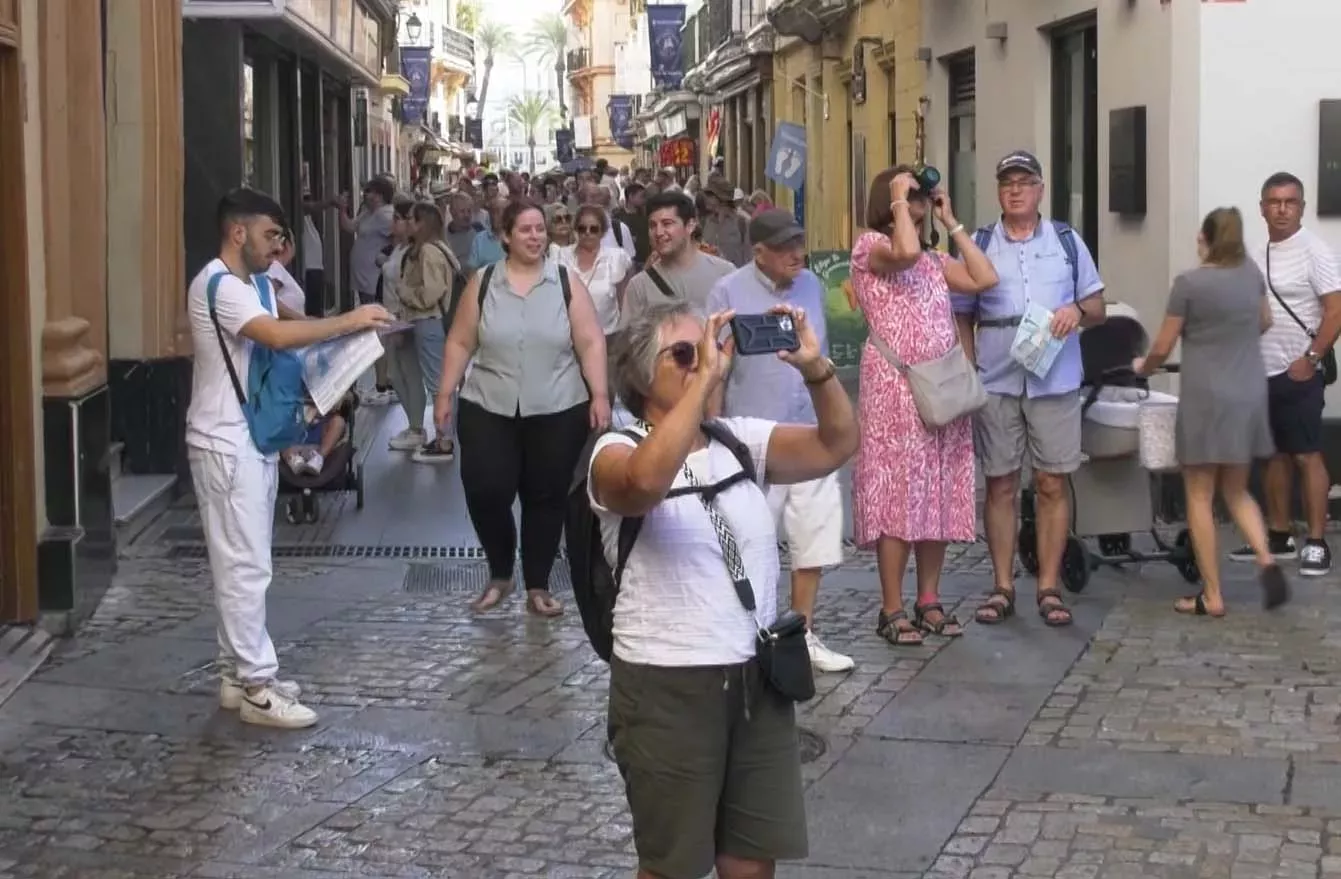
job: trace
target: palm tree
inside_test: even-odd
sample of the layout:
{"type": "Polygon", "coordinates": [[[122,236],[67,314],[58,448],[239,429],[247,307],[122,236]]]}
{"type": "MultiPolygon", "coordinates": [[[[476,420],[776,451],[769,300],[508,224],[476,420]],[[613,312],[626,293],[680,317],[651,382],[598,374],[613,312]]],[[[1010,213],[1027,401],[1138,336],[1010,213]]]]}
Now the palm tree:
{"type": "Polygon", "coordinates": [[[521,127],[526,136],[526,140],[529,151],[529,172],[535,174],[536,136],[537,129],[553,122],[554,108],[549,99],[534,92],[527,92],[520,96],[514,95],[509,101],[507,111],[509,120],[521,127]]]}
{"type": "Polygon", "coordinates": [[[491,76],[497,53],[509,53],[515,42],[511,29],[506,24],[499,24],[490,20],[482,22],[476,32],[476,41],[477,51],[482,51],[484,55],[483,61],[484,71],[478,95],[477,118],[483,118],[491,76]]]}
{"type": "Polygon", "coordinates": [[[550,13],[541,16],[532,27],[528,40],[528,46],[530,53],[542,61],[553,60],[558,88],[558,97],[560,120],[567,120],[568,111],[565,100],[565,65],[568,30],[567,24],[560,14],[550,13]]]}
{"type": "Polygon", "coordinates": [[[475,34],[478,25],[480,12],[478,2],[474,0],[463,0],[457,7],[455,27],[468,34],[475,34]]]}

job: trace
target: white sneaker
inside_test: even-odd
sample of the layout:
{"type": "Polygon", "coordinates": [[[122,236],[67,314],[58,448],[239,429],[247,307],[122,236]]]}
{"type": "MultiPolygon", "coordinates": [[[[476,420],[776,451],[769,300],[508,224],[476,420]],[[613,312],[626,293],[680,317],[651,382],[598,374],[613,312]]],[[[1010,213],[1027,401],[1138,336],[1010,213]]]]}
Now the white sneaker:
{"type": "Polygon", "coordinates": [[[416,451],[427,442],[426,433],[423,429],[407,428],[390,438],[388,445],[389,449],[395,451],[416,451]]]}
{"type": "Polygon", "coordinates": [[[313,450],[305,458],[302,465],[305,472],[314,476],[319,476],[322,472],[324,468],[324,458],[320,452],[313,450]]]}
{"type": "MultiPolygon", "coordinates": [[[[219,699],[220,707],[225,710],[239,710],[242,705],[245,694],[245,688],[242,683],[233,679],[225,678],[220,680],[219,699]]],[[[301,696],[301,687],[296,681],[272,680],[268,686],[290,699],[295,700],[301,696]]]]}
{"type": "Polygon", "coordinates": [[[297,474],[302,474],[305,470],[306,463],[301,451],[295,451],[285,455],[285,461],[291,471],[297,474]]]}
{"type": "Polygon", "coordinates": [[[299,703],[296,699],[286,696],[273,686],[267,686],[251,693],[245,693],[240,707],[239,718],[244,723],[287,729],[300,729],[313,726],[319,720],[316,712],[299,703]]]}
{"type": "Polygon", "coordinates": [[[852,670],[855,666],[855,662],[851,657],[837,652],[824,645],[813,632],[807,632],[806,641],[812,666],[820,672],[825,673],[844,672],[852,670]]]}

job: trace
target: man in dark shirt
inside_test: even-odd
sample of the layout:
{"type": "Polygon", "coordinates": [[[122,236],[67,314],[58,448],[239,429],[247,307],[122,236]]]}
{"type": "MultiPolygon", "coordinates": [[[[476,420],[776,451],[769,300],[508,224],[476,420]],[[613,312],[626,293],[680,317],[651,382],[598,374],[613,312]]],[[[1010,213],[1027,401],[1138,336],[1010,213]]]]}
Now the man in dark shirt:
{"type": "Polygon", "coordinates": [[[624,205],[614,212],[615,219],[625,224],[631,233],[634,241],[636,267],[640,269],[646,262],[650,253],[649,227],[645,209],[646,195],[644,185],[637,183],[629,183],[624,192],[624,205]]]}

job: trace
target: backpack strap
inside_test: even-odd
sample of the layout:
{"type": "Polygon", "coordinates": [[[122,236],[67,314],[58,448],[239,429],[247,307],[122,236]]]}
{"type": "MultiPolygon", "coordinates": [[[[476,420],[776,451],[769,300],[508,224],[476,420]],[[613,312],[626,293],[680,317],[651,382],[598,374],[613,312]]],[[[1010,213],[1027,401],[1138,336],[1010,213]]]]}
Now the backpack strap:
{"type": "Polygon", "coordinates": [[[478,294],[478,304],[479,310],[482,316],[484,305],[486,300],[496,264],[491,264],[482,270],[478,294]]]}
{"type": "MultiPolygon", "coordinates": [[[[616,589],[621,584],[624,571],[644,521],[644,517],[628,517],[621,519],[617,542],[617,552],[616,563],[612,573],[616,589]]],[[[618,432],[623,436],[630,437],[636,446],[642,440],[642,435],[630,429],[625,429],[618,432]]]]}
{"type": "Polygon", "coordinates": [[[1079,278],[1078,249],[1075,230],[1063,221],[1053,219],[1051,223],[1062,247],[1065,255],[1070,264],[1073,283],[1073,301],[1078,301],[1078,286],[1079,278]]]}
{"type": "Polygon", "coordinates": [[[663,295],[672,300],[677,300],[680,298],[669,285],[665,279],[657,269],[653,266],[649,266],[644,270],[648,276],[663,295]]]}
{"type": "Polygon", "coordinates": [[[611,220],[612,224],[612,231],[614,239],[619,247],[623,248],[624,244],[622,229],[623,224],[617,216],[612,216],[611,220]]]}
{"type": "Polygon", "coordinates": [[[217,292],[221,282],[227,273],[222,271],[208,278],[206,291],[208,311],[213,324],[224,362],[239,405],[245,409],[246,403],[246,396],[228,350],[226,342],[217,315],[216,306],[217,292]]]}
{"type": "Polygon", "coordinates": [[[709,439],[720,443],[728,448],[736,458],[748,480],[752,482],[758,482],[758,477],[751,452],[747,445],[734,435],[724,422],[718,419],[712,419],[702,423],[702,429],[709,439]]]}
{"type": "Polygon", "coordinates": [[[568,270],[564,265],[557,266],[564,302],[566,307],[570,307],[572,299],[572,292],[570,279],[568,270]]]}
{"type": "Polygon", "coordinates": [[[991,224],[978,228],[974,235],[974,242],[978,249],[985,253],[991,241],[994,232],[994,228],[991,224]]]}

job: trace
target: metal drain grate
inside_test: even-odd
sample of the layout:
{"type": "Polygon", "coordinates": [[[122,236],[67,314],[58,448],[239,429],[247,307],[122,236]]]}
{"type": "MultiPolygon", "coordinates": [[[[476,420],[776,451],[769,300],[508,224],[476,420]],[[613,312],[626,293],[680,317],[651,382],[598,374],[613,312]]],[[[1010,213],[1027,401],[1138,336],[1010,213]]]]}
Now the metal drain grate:
{"type": "MultiPolygon", "coordinates": [[[[403,583],[403,592],[411,594],[429,595],[442,594],[478,594],[486,587],[489,577],[488,566],[483,564],[410,564],[407,569],[403,583]]],[[[557,558],[549,578],[549,588],[552,594],[570,592],[572,587],[567,564],[562,558],[557,558]]]]}
{"type": "MultiPolygon", "coordinates": [[[[480,560],[484,558],[483,549],[472,546],[375,546],[312,544],[277,545],[272,548],[272,558],[323,559],[329,558],[426,559],[480,560]]],[[[207,557],[207,548],[202,544],[176,544],[167,550],[166,557],[172,559],[202,559],[207,557]]]]}

